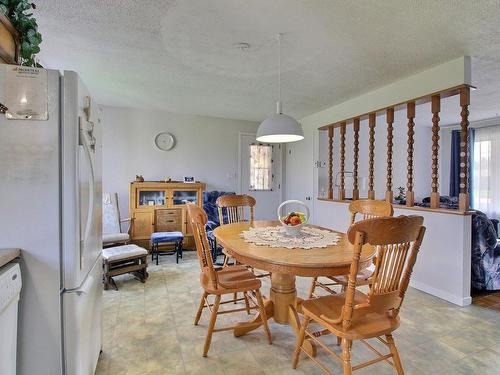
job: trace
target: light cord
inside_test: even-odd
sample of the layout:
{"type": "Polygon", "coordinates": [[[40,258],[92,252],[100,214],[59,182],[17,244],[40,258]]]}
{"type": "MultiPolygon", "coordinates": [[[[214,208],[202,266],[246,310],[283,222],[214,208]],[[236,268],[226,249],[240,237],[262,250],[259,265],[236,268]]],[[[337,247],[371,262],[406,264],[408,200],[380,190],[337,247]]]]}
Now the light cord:
{"type": "Polygon", "coordinates": [[[279,91],[278,102],[280,103],[279,106],[279,110],[280,114],[282,112],[281,105],[281,47],[282,33],[278,33],[277,37],[278,39],[278,65],[278,85],[279,91]]]}

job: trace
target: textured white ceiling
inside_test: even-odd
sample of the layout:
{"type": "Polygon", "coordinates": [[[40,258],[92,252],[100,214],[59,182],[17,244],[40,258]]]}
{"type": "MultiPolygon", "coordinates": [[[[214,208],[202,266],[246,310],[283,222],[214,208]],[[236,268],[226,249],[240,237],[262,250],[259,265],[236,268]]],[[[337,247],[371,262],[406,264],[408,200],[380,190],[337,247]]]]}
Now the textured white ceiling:
{"type": "Polygon", "coordinates": [[[160,109],[176,112],[260,121],[274,111],[277,94],[277,32],[283,32],[283,95],[285,112],[299,118],[432,66],[463,55],[471,55],[473,59],[473,81],[480,89],[473,94],[472,119],[491,118],[500,112],[500,1],[496,0],[421,0],[417,1],[389,0],[335,1],[331,0],[93,0],[39,0],[36,12],[44,39],[40,56],[47,67],[69,69],[78,71],[101,104],[160,109]],[[251,48],[243,51],[235,47],[238,42],[250,42],[251,48]]]}

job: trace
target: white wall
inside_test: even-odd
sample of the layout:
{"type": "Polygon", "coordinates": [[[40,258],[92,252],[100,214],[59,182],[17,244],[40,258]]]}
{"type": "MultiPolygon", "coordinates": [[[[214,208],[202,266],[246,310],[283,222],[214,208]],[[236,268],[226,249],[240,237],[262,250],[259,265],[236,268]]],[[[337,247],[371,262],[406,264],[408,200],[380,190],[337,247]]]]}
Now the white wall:
{"type": "Polygon", "coordinates": [[[136,174],[141,174],[147,180],[163,180],[168,177],[178,180],[185,176],[194,176],[198,180],[207,183],[207,190],[237,191],[238,181],[238,142],[239,132],[251,132],[255,133],[259,124],[254,122],[224,119],[127,108],[109,107],[104,106],[103,111],[104,116],[103,129],[103,191],[119,193],[121,217],[128,217],[129,183],[135,179],[136,174]],[[173,132],[177,142],[175,148],[167,152],[158,150],[153,143],[155,135],[163,131],[173,132]]]}
{"type": "MultiPolygon", "coordinates": [[[[410,284],[413,287],[461,306],[469,305],[471,301],[470,294],[471,257],[471,238],[470,234],[471,222],[471,215],[448,214],[395,208],[395,215],[420,215],[424,217],[424,224],[427,229],[421,249],[419,253],[410,284]]],[[[336,202],[314,201],[315,224],[344,232],[348,229],[350,216],[347,203],[336,202]]]]}

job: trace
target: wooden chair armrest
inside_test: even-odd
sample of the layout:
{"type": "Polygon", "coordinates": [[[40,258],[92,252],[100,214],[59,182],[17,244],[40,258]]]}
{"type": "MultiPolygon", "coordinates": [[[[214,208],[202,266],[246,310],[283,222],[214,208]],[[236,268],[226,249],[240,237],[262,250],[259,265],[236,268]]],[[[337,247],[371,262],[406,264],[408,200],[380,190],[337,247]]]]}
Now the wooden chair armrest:
{"type": "Polygon", "coordinates": [[[120,226],[121,228],[121,224],[127,222],[129,223],[128,226],[126,233],[131,234],[131,230],[132,224],[134,220],[134,218],[125,218],[120,220],[120,226]]]}

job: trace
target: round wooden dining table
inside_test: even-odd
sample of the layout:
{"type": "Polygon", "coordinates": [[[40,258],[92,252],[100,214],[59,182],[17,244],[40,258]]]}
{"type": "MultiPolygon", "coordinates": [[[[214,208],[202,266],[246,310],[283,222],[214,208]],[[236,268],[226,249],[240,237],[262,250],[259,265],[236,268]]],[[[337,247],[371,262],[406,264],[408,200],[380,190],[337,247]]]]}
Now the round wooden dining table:
{"type": "MultiPolygon", "coordinates": [[[[340,238],[337,244],[323,248],[302,249],[298,248],[291,249],[279,247],[270,247],[246,242],[241,233],[252,227],[265,227],[281,225],[279,221],[255,221],[227,224],[216,228],[213,233],[217,240],[223,247],[226,253],[241,263],[257,269],[271,272],[271,284],[270,297],[265,301],[267,317],[273,318],[276,323],[292,325],[293,329],[298,332],[300,323],[297,311],[300,312],[301,299],[297,297],[295,281],[297,276],[309,277],[322,276],[335,276],[348,274],[353,255],[353,246],[348,240],[346,234],[338,232],[340,238]]],[[[261,323],[261,317],[257,316],[251,321],[238,324],[234,330],[235,336],[240,336],[259,327],[261,323]]],[[[371,265],[375,252],[371,246],[367,245],[362,250],[359,265],[360,269],[366,268],[371,265]]],[[[324,230],[329,229],[314,226],[324,230]]]]}

